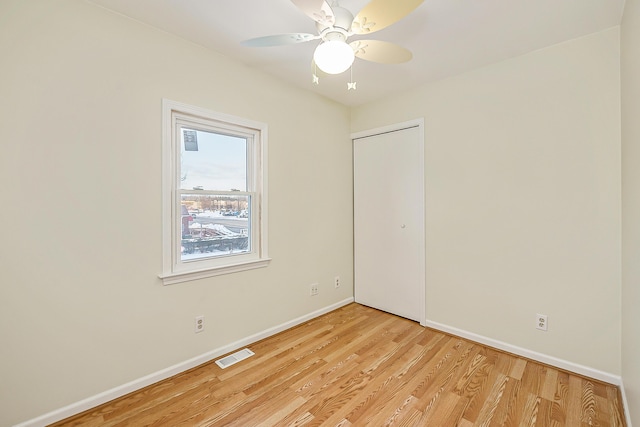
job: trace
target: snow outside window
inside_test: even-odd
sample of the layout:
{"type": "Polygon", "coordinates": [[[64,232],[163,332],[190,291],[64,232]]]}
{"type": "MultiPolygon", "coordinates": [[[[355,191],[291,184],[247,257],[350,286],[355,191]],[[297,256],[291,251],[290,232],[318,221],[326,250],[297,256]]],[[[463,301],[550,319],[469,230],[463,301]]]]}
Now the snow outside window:
{"type": "Polygon", "coordinates": [[[163,100],[163,273],[161,277],[165,284],[169,284],[266,266],[268,262],[266,239],[266,125],[167,100],[163,100]]]}

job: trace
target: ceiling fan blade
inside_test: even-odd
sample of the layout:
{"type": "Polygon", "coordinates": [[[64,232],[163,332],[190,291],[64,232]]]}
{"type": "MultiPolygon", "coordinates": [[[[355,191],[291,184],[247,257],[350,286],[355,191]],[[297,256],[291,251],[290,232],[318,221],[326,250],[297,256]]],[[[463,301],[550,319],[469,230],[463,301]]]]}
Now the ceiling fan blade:
{"type": "Polygon", "coordinates": [[[301,43],[317,39],[319,38],[319,36],[306,33],[290,33],[288,34],[283,34],[259,37],[243,41],[240,45],[251,47],[267,47],[285,45],[301,43]]]}
{"type": "Polygon", "coordinates": [[[396,64],[406,62],[412,59],[412,53],[407,49],[393,43],[376,40],[358,40],[350,43],[350,45],[354,50],[355,56],[368,61],[386,64],[396,64]]]}
{"type": "Polygon", "coordinates": [[[324,26],[330,26],[334,24],[335,20],[334,14],[329,4],[324,0],[291,0],[300,10],[315,21],[324,26]]]}
{"type": "Polygon", "coordinates": [[[416,9],[424,0],[371,0],[356,16],[353,21],[351,31],[355,34],[368,34],[382,29],[398,21],[416,9]]]}

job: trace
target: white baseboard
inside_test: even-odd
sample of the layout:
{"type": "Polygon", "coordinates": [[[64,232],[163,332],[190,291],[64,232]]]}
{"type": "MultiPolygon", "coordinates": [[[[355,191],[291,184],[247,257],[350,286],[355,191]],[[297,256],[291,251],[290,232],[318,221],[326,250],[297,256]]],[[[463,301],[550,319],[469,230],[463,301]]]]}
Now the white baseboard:
{"type": "Polygon", "coordinates": [[[431,328],[470,340],[485,345],[536,361],[562,369],[618,386],[621,386],[622,380],[620,376],[605,372],[592,368],[547,355],[533,351],[480,335],[453,327],[427,320],[424,325],[431,328]]]}
{"type": "Polygon", "coordinates": [[[620,389],[622,397],[623,405],[625,413],[626,427],[632,427],[632,425],[630,411],[626,394],[625,388],[622,380],[621,379],[620,388],[620,389]]]}
{"type": "Polygon", "coordinates": [[[284,323],[260,332],[167,368],[90,397],[16,425],[13,427],[42,427],[80,413],[170,377],[210,361],[218,357],[308,321],[353,302],[355,298],[351,297],[284,323]]]}

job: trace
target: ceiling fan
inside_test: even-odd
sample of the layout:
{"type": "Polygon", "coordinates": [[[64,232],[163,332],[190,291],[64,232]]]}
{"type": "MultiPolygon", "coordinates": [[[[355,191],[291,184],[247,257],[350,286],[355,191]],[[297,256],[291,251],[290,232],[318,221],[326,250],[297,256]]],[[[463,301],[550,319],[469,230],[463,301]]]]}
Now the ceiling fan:
{"type": "MultiPolygon", "coordinates": [[[[333,1],[331,6],[324,0],[291,0],[301,11],[314,20],[318,31],[317,35],[306,33],[293,33],[274,35],[255,38],[244,41],[242,45],[252,47],[267,47],[294,44],[317,40],[321,40],[313,55],[313,66],[328,74],[339,74],[350,68],[356,57],[369,61],[387,64],[396,64],[409,61],[413,54],[407,49],[393,43],[377,40],[357,40],[347,43],[347,39],[354,35],[366,35],[382,29],[400,20],[418,7],[424,0],[372,0],[354,17],[350,11],[339,6],[337,1],[333,1]]],[[[314,73],[314,80],[317,84],[317,77],[314,73]]]]}

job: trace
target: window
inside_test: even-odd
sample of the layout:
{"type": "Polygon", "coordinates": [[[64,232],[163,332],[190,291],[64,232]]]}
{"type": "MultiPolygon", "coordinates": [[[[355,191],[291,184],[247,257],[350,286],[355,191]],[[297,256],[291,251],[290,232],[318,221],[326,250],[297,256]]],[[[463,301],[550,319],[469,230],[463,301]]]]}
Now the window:
{"type": "Polygon", "coordinates": [[[163,99],[163,275],[164,285],[266,266],[268,262],[266,238],[266,125],[163,99]]]}

